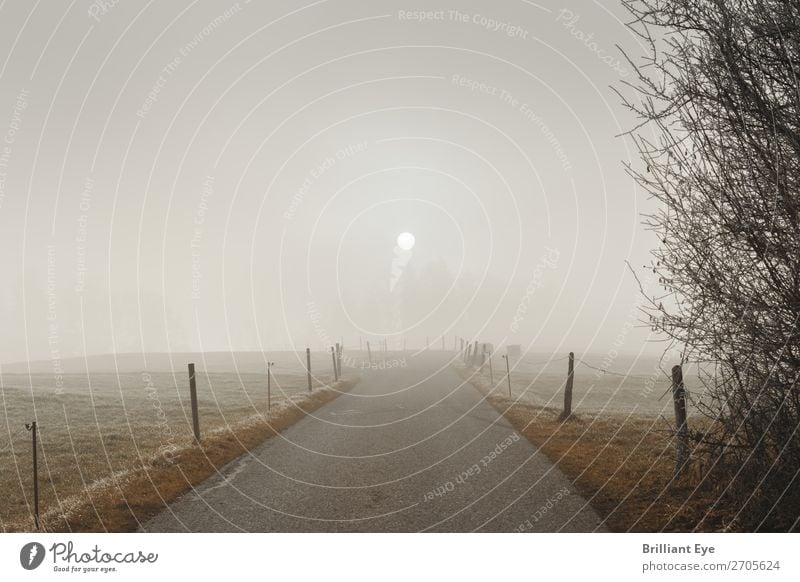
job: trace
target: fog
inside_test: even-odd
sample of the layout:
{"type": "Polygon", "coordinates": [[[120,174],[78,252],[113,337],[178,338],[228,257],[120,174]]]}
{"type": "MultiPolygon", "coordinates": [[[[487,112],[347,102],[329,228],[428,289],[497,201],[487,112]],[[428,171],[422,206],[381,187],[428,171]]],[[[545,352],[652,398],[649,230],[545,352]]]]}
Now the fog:
{"type": "Polygon", "coordinates": [[[625,262],[629,261],[645,281],[648,250],[655,242],[640,223],[648,203],[623,168],[634,156],[629,140],[618,136],[634,124],[611,89],[634,75],[616,47],[640,51],[616,2],[421,2],[336,0],[311,2],[78,2],[62,5],[6,0],[0,8],[0,116],[0,231],[4,281],[0,290],[2,362],[118,352],[322,348],[337,340],[354,347],[361,338],[419,347],[458,336],[546,351],[656,351],[648,327],[639,327],[639,289],[625,262]],[[397,247],[400,233],[413,233],[414,248],[397,247]]]}

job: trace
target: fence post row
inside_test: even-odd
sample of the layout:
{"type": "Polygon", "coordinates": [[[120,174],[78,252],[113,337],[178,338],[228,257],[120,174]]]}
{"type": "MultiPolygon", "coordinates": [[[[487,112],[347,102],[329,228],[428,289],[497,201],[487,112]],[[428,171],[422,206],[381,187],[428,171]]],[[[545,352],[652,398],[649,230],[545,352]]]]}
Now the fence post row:
{"type": "Polygon", "coordinates": [[[683,380],[682,368],[679,364],[672,367],[672,387],[674,408],[676,423],[676,459],[675,472],[674,476],[677,477],[683,472],[687,465],[689,458],[688,429],[685,396],[685,388],[683,380]]]}
{"type": "Polygon", "coordinates": [[[198,445],[200,444],[200,432],[197,393],[196,387],[195,368],[194,363],[188,363],[188,370],[190,386],[190,396],[192,417],[193,431],[195,440],[198,445]]]}
{"type": "MultiPolygon", "coordinates": [[[[681,475],[689,464],[689,435],[686,404],[685,388],[681,366],[677,365],[672,367],[672,386],[674,409],[676,424],[676,452],[675,477],[681,475]]],[[[572,418],[572,408],[574,381],[575,359],[574,351],[568,353],[568,371],[565,385],[563,410],[559,417],[562,422],[572,418]]],[[[461,338],[461,349],[463,353],[463,358],[466,363],[474,366],[477,357],[478,341],[472,343],[461,338]]],[[[483,350],[481,354],[481,368],[488,360],[491,386],[494,388],[493,370],[491,352],[487,355],[486,344],[482,344],[483,350]]],[[[506,362],[508,390],[509,398],[513,396],[510,373],[510,359],[508,353],[501,356],[506,362]]]]}

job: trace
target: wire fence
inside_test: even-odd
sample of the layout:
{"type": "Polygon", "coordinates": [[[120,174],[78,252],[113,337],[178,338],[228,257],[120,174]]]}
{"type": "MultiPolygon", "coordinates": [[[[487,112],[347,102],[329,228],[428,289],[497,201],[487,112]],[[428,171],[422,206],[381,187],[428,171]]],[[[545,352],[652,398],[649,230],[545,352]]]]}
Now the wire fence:
{"type": "Polygon", "coordinates": [[[0,531],[33,517],[35,502],[31,484],[41,484],[41,495],[46,509],[55,510],[66,499],[90,499],[90,484],[107,482],[128,471],[162,461],[169,463],[169,454],[192,445],[193,441],[216,442],[211,438],[262,422],[280,421],[280,415],[323,387],[335,387],[337,378],[352,379],[357,376],[356,366],[343,366],[340,349],[332,360],[330,352],[310,351],[311,369],[304,353],[249,354],[237,361],[229,357],[197,355],[197,367],[193,374],[181,357],[148,357],[149,369],[136,372],[133,364],[115,372],[113,359],[103,363],[103,371],[60,374],[56,384],[54,372],[13,373],[6,366],[0,376],[0,468],[0,488],[5,498],[0,509],[0,531]],[[24,427],[36,420],[39,443],[33,448],[31,432],[24,427]],[[32,456],[32,449],[39,453],[38,463],[32,456]],[[30,477],[38,470],[38,479],[30,477]]]}
{"type": "MultiPolygon", "coordinates": [[[[664,399],[673,389],[672,369],[666,371],[663,359],[657,356],[618,355],[589,357],[572,354],[556,354],[516,353],[511,349],[495,349],[492,344],[464,342],[463,361],[486,377],[488,368],[492,369],[493,385],[507,384],[509,396],[552,407],[558,406],[569,382],[576,392],[576,407],[585,412],[628,413],[657,416],[671,413],[672,399],[664,399]],[[497,367],[488,362],[498,355],[509,358],[508,374],[504,365],[497,367]]],[[[697,390],[698,399],[688,398],[691,415],[699,411],[698,403],[704,387],[698,376],[690,374],[687,379],[697,390]]]]}

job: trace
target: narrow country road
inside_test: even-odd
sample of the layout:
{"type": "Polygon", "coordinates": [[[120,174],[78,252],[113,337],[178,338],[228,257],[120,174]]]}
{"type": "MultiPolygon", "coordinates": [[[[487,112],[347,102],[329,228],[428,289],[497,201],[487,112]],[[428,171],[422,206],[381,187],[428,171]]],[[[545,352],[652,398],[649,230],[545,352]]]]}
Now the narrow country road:
{"type": "Polygon", "coordinates": [[[483,399],[481,394],[449,368],[444,354],[429,353],[407,358],[408,367],[365,371],[359,385],[228,466],[143,526],[144,531],[350,532],[585,531],[603,530],[598,517],[577,493],[570,481],[483,399]]]}

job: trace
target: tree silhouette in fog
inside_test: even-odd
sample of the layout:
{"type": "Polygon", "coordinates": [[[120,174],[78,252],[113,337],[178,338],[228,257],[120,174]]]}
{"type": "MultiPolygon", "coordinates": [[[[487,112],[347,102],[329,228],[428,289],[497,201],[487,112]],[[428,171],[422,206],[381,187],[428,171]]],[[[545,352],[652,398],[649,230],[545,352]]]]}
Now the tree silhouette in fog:
{"type": "Polygon", "coordinates": [[[651,325],[685,347],[686,359],[712,362],[715,374],[709,376],[702,409],[712,420],[710,431],[696,435],[698,461],[706,460],[704,478],[718,487],[718,502],[734,503],[742,508],[733,526],[752,530],[797,529],[800,510],[800,385],[800,145],[800,3],[796,0],[625,0],[636,21],[630,27],[644,40],[649,53],[642,62],[631,57],[639,72],[634,94],[619,88],[627,106],[638,115],[642,123],[631,132],[644,163],[642,168],[628,168],[642,187],[660,202],[660,209],[645,220],[661,241],[649,268],[659,274],[664,293],[649,297],[651,325]]]}

